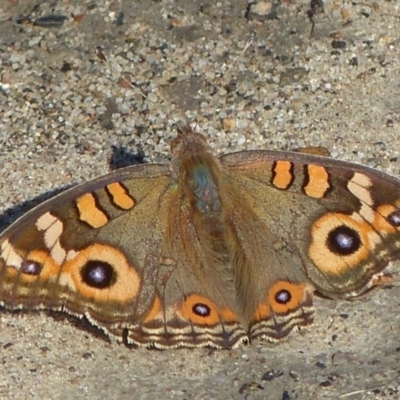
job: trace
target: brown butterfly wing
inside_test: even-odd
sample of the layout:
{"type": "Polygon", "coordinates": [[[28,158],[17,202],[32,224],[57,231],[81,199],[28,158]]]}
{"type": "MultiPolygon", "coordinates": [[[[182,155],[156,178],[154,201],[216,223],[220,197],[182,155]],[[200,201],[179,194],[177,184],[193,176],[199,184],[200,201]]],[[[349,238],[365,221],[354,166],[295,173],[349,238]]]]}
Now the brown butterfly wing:
{"type": "Polygon", "coordinates": [[[254,294],[243,293],[243,298],[255,298],[257,303],[264,295],[266,300],[260,302],[252,324],[251,336],[261,336],[274,339],[274,330],[281,332],[280,328],[287,323],[287,328],[311,322],[311,287],[328,297],[337,298],[353,298],[361,295],[380,283],[388,261],[399,256],[400,240],[400,181],[378,171],[357,165],[314,156],[290,153],[261,151],[231,154],[222,157],[221,162],[232,183],[230,184],[238,201],[231,219],[242,220],[236,224],[239,240],[248,260],[252,254],[258,254],[250,263],[246,261],[239,265],[239,282],[244,281],[243,288],[254,288],[254,294]],[[268,248],[264,255],[260,254],[260,248],[268,248]],[[252,229],[254,234],[249,238],[252,229]]]}
{"type": "Polygon", "coordinates": [[[150,166],[136,166],[115,172],[90,183],[67,191],[44,203],[24,216],[1,235],[0,242],[0,303],[11,310],[20,308],[62,310],[78,316],[84,315],[107,331],[109,327],[120,325],[128,320],[140,320],[149,310],[155,301],[158,262],[167,216],[162,212],[152,212],[160,207],[166,209],[172,200],[170,195],[163,199],[163,194],[168,193],[170,179],[168,166],[154,165],[150,166]]]}
{"type": "Polygon", "coordinates": [[[0,304],[9,309],[43,309],[65,311],[73,315],[86,317],[109,335],[139,345],[158,348],[188,346],[233,347],[247,338],[234,308],[234,296],[222,290],[229,283],[230,275],[212,269],[202,270],[200,260],[207,260],[207,252],[196,236],[188,205],[181,202],[182,192],[171,175],[169,165],[145,165],[126,168],[65,192],[39,206],[24,216],[0,236],[0,304]]]}

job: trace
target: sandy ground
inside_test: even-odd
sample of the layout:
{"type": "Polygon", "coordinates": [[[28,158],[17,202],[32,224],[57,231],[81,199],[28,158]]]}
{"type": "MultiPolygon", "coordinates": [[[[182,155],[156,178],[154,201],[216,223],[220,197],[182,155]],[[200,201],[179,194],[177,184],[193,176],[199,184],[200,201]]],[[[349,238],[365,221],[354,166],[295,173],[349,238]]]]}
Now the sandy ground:
{"type": "MultiPolygon", "coordinates": [[[[335,158],[354,161],[400,176],[399,142],[400,81],[399,70],[400,9],[398,1],[372,2],[325,1],[325,14],[315,14],[315,30],[310,38],[311,23],[307,16],[309,1],[283,0],[275,5],[265,2],[251,7],[243,0],[202,1],[77,1],[2,1],[0,5],[0,149],[2,229],[41,200],[63,189],[107,172],[111,167],[139,161],[166,161],[175,121],[188,120],[206,134],[216,153],[258,148],[289,149],[311,145],[327,147],[335,158]],[[20,22],[25,16],[34,21],[41,17],[54,14],[68,17],[61,27],[51,27],[20,22]],[[106,62],[95,56],[96,46],[102,47],[106,62]],[[257,33],[250,47],[243,51],[253,31],[257,33]]],[[[316,299],[317,315],[315,325],[275,345],[259,342],[233,351],[216,351],[208,349],[155,351],[130,349],[111,342],[86,322],[54,314],[1,312],[1,353],[0,398],[64,399],[68,398],[169,399],[400,399],[400,285],[354,303],[316,299]]]]}

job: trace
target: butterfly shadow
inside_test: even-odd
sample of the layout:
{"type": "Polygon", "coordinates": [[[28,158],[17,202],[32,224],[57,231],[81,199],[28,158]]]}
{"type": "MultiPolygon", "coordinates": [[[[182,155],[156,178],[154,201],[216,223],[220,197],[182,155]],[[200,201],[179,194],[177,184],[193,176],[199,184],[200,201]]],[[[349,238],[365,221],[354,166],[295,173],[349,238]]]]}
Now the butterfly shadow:
{"type": "Polygon", "coordinates": [[[139,147],[138,152],[134,153],[127,148],[123,147],[112,146],[112,154],[109,161],[109,165],[111,170],[115,170],[134,165],[141,164],[145,163],[145,154],[143,149],[139,147]]]}

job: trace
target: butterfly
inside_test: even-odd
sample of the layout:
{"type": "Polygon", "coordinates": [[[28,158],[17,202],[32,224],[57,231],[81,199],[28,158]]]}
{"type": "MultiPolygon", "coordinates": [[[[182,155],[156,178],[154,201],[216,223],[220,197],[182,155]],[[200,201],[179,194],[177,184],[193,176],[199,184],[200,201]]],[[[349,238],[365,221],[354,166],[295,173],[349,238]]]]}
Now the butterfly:
{"type": "Polygon", "coordinates": [[[400,180],[364,166],[308,154],[274,151],[244,151],[215,157],[204,136],[187,126],[182,126],[171,144],[172,159],[170,164],[135,165],[115,171],[66,191],[34,208],[4,231],[0,237],[0,304],[7,309],[38,309],[63,311],[78,317],[85,317],[111,337],[139,346],[160,348],[199,347],[233,348],[258,338],[276,341],[285,337],[295,328],[312,324],[314,315],[313,298],[315,292],[332,299],[357,299],[376,287],[385,286],[393,280],[386,268],[388,261],[398,258],[400,246],[400,180]]]}

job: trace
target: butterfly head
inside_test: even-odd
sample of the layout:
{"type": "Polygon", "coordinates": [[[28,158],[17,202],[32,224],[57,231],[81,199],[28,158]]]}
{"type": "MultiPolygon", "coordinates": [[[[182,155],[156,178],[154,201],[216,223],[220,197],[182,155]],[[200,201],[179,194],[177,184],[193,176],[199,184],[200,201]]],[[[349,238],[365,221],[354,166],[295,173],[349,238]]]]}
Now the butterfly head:
{"type": "Polygon", "coordinates": [[[172,140],[171,145],[171,151],[174,157],[180,157],[184,155],[192,155],[205,152],[205,153],[209,153],[210,151],[206,138],[201,134],[194,131],[189,125],[185,125],[178,128],[178,132],[177,137],[172,140]]]}

